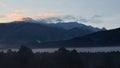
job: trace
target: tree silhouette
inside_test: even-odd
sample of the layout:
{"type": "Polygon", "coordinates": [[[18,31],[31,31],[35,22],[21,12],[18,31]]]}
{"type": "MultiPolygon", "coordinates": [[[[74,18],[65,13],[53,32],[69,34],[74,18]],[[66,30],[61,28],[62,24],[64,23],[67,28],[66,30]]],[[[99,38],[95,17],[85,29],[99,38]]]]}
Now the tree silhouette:
{"type": "Polygon", "coordinates": [[[112,52],[106,53],[102,52],[96,53],[78,53],[75,49],[70,51],[63,47],[58,49],[56,52],[52,53],[46,53],[48,52],[42,53],[34,53],[33,54],[32,49],[31,49],[25,46],[21,46],[18,52],[15,52],[9,49],[5,54],[2,50],[2,52],[0,52],[0,68],[120,68],[120,52],[112,52]]]}

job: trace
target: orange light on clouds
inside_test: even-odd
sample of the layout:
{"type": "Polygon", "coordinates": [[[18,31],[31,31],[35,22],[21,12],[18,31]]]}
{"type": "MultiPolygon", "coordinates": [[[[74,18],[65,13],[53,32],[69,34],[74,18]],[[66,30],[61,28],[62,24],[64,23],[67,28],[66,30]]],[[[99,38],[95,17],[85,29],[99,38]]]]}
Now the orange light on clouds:
{"type": "Polygon", "coordinates": [[[37,17],[44,18],[54,17],[61,16],[59,14],[49,13],[41,13],[35,16],[37,17]]]}
{"type": "Polygon", "coordinates": [[[5,23],[7,21],[3,20],[0,20],[0,23],[5,23]]]}
{"type": "Polygon", "coordinates": [[[27,12],[31,12],[31,10],[28,10],[25,9],[21,10],[14,10],[15,13],[22,13],[27,12]]]}
{"type": "Polygon", "coordinates": [[[8,18],[9,18],[13,19],[18,20],[25,17],[26,16],[20,15],[22,14],[13,13],[12,14],[8,14],[4,15],[8,18]]]}
{"type": "Polygon", "coordinates": [[[24,21],[24,20],[31,20],[32,18],[50,18],[50,17],[57,17],[57,16],[61,16],[60,14],[55,14],[55,13],[40,13],[36,15],[31,15],[30,17],[22,14],[23,12],[28,12],[28,10],[15,10],[14,13],[10,13],[10,14],[4,14],[4,15],[0,15],[1,18],[4,18],[5,20],[0,20],[0,23],[3,23],[3,22],[10,22],[10,21],[24,21]],[[31,17],[31,18],[30,18],[31,17]]]}

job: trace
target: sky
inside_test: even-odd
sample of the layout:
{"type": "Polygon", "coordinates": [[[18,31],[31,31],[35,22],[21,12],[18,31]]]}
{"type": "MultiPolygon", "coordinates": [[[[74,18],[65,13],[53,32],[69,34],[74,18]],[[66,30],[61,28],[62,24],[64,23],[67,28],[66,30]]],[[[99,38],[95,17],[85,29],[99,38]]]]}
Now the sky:
{"type": "Polygon", "coordinates": [[[104,27],[108,29],[112,29],[120,27],[120,0],[0,0],[0,23],[13,21],[16,20],[20,20],[22,18],[26,17],[37,18],[42,17],[44,18],[49,17],[53,17],[65,15],[70,15],[79,16],[80,20],[80,22],[85,24],[90,25],[97,27],[104,27]]]}

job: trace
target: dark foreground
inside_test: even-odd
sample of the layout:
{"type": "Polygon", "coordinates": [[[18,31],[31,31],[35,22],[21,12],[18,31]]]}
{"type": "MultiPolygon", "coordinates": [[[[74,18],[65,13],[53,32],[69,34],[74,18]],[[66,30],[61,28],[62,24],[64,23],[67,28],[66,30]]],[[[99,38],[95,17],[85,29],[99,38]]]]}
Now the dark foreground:
{"type": "Polygon", "coordinates": [[[64,48],[57,49],[59,50],[54,52],[55,53],[33,53],[31,49],[23,46],[22,45],[18,52],[14,52],[10,50],[7,51],[7,53],[1,52],[0,53],[0,68],[120,68],[120,52],[116,52],[104,53],[79,53],[75,50],[69,51],[64,48]]]}

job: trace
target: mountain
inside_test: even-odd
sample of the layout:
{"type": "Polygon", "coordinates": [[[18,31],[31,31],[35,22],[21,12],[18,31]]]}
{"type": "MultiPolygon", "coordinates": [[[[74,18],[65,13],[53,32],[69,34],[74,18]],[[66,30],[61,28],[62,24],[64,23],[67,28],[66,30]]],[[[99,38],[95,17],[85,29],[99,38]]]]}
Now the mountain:
{"type": "Polygon", "coordinates": [[[91,34],[81,37],[75,38],[71,40],[70,40],[66,42],[70,42],[74,44],[75,41],[76,45],[77,46],[81,45],[86,46],[84,45],[91,46],[115,46],[113,45],[118,46],[120,45],[120,28],[116,28],[118,29],[115,29],[103,31],[98,32],[91,34]]]}
{"type": "Polygon", "coordinates": [[[85,35],[87,36],[77,37],[69,40],[63,41],[51,42],[47,43],[43,43],[39,44],[39,47],[44,47],[42,46],[47,47],[93,47],[108,46],[120,46],[120,28],[118,28],[116,29],[108,30],[96,32],[96,33],[85,35]]]}
{"type": "Polygon", "coordinates": [[[64,22],[57,22],[59,23],[54,24],[56,23],[50,23],[49,25],[53,27],[57,27],[66,29],[67,30],[73,29],[75,28],[79,28],[82,29],[80,28],[84,29],[88,29],[92,31],[99,31],[100,29],[101,28],[97,28],[90,26],[85,25],[81,23],[75,22],[66,22],[68,23],[64,22]]]}
{"type": "Polygon", "coordinates": [[[77,37],[79,37],[89,34],[99,31],[102,31],[103,29],[96,28],[89,26],[85,26],[87,25],[77,23],[77,22],[59,23],[53,24],[52,22],[51,24],[44,22],[35,23],[35,20],[33,23],[33,19],[31,22],[30,20],[32,19],[28,18],[30,19],[26,19],[29,21],[16,21],[8,23],[4,23],[0,24],[0,47],[16,47],[20,45],[32,44],[41,43],[53,41],[67,40],[77,37]]]}
{"type": "Polygon", "coordinates": [[[45,24],[52,27],[62,28],[68,30],[76,28],[85,29],[90,30],[94,32],[101,31],[102,30],[106,30],[106,28],[99,29],[101,28],[90,26],[89,24],[89,26],[81,23],[80,24],[78,20],[80,19],[74,16],[69,16],[71,15],[68,16],[59,16],[61,17],[57,16],[59,17],[54,17],[46,18],[35,20],[29,17],[22,18],[21,20],[25,22],[30,22],[40,24],[45,24]]]}
{"type": "Polygon", "coordinates": [[[47,26],[42,24],[38,24],[26,22],[11,22],[13,23],[1,24],[0,25],[0,42],[3,46],[3,44],[6,45],[4,44],[8,45],[6,44],[11,45],[9,44],[13,45],[15,44],[17,45],[26,44],[26,43],[35,41],[36,43],[37,41],[44,42],[49,41],[64,40],[62,39],[67,38],[66,34],[64,33],[67,32],[63,29],[56,28],[47,26]],[[61,35],[62,33],[62,37],[61,35]]]}

